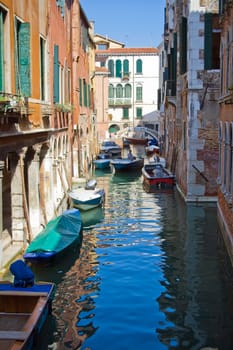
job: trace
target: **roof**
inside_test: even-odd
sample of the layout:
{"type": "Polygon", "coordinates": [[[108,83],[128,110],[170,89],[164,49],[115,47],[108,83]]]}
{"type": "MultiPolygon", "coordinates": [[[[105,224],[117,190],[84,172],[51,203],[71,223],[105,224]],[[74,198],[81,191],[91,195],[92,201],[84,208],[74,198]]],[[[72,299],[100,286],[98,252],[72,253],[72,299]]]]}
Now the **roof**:
{"type": "Polygon", "coordinates": [[[159,49],[157,48],[147,47],[149,48],[113,48],[105,50],[96,50],[96,54],[99,55],[123,55],[121,54],[127,55],[134,54],[136,55],[141,54],[139,55],[148,54],[159,54],[159,49]]]}

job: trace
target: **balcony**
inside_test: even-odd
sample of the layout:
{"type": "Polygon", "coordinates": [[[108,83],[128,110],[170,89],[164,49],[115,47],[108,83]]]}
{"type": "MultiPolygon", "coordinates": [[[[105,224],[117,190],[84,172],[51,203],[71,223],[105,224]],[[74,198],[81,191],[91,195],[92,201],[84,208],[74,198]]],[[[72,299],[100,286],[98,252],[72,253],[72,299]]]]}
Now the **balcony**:
{"type": "Polygon", "coordinates": [[[3,130],[8,130],[12,128],[10,127],[16,124],[20,124],[24,128],[30,127],[30,122],[29,122],[27,117],[31,114],[31,111],[29,111],[28,103],[28,99],[22,96],[1,92],[0,93],[0,129],[3,130]]]}
{"type": "Polygon", "coordinates": [[[130,107],[132,106],[132,102],[131,98],[110,98],[109,97],[108,102],[109,107],[130,107]]]}

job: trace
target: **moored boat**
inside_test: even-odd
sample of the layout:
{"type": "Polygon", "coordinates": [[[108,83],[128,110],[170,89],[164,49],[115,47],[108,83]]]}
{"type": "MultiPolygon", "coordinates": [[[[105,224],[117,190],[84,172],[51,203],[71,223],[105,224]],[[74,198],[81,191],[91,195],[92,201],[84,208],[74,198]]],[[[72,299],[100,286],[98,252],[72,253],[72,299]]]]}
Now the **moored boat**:
{"type": "Polygon", "coordinates": [[[125,158],[121,158],[113,159],[111,160],[111,164],[116,172],[125,172],[130,171],[141,170],[144,164],[144,159],[142,158],[138,158],[134,157],[133,159],[125,158]]]}
{"type": "Polygon", "coordinates": [[[96,188],[97,183],[94,179],[89,181],[88,181],[85,187],[82,187],[74,189],[68,193],[74,207],[84,211],[86,210],[90,210],[97,207],[102,205],[104,202],[105,196],[105,192],[103,188],[96,188]]]}
{"type": "Polygon", "coordinates": [[[0,281],[0,349],[15,350],[32,350],[38,338],[40,332],[51,309],[51,305],[54,292],[54,284],[47,282],[40,282],[34,283],[32,279],[33,273],[28,271],[29,267],[25,265],[23,261],[19,260],[10,265],[16,276],[13,284],[11,281],[0,281]],[[28,281],[28,277],[30,278],[30,282],[28,281]]]}
{"type": "Polygon", "coordinates": [[[111,158],[109,154],[105,153],[101,153],[101,155],[100,153],[94,161],[93,159],[93,162],[95,169],[106,169],[110,168],[110,162],[111,158]]]}
{"type": "Polygon", "coordinates": [[[65,211],[59,216],[51,220],[46,226],[34,239],[29,245],[26,250],[23,256],[25,260],[38,261],[44,261],[53,258],[64,251],[75,242],[81,243],[82,237],[82,222],[80,213],[78,209],[73,208],[65,211]]]}
{"type": "Polygon", "coordinates": [[[146,145],[148,141],[148,139],[144,137],[141,137],[133,136],[131,137],[125,137],[125,141],[129,143],[129,144],[136,145],[146,145]]]}
{"type": "Polygon", "coordinates": [[[155,163],[149,163],[144,165],[142,169],[143,180],[146,185],[151,187],[155,189],[160,188],[166,188],[173,187],[175,184],[175,176],[171,173],[165,168],[164,168],[162,164],[158,162],[153,162],[155,163]]]}

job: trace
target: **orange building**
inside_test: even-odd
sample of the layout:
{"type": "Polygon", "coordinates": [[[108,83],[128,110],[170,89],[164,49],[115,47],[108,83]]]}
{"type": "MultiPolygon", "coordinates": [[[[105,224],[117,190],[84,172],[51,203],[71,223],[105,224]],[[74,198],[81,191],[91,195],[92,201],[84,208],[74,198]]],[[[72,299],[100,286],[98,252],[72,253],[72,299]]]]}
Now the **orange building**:
{"type": "Polygon", "coordinates": [[[49,0],[2,0],[0,4],[0,190],[0,267],[4,265],[9,250],[13,253],[23,248],[41,229],[51,218],[67,207],[67,192],[78,169],[85,175],[86,159],[90,157],[90,145],[93,134],[91,119],[93,108],[93,89],[90,71],[90,52],[95,48],[90,33],[91,27],[80,5],[78,0],[63,1],[49,0]]]}

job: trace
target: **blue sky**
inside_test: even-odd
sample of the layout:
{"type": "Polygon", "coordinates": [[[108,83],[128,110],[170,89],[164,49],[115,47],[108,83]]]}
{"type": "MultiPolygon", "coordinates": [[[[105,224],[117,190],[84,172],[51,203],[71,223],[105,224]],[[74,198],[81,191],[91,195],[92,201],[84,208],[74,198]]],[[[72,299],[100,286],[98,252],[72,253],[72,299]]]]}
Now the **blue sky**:
{"type": "Polygon", "coordinates": [[[125,43],[126,47],[157,47],[162,40],[164,21],[164,11],[166,0],[145,0],[140,2],[133,0],[80,0],[80,3],[89,21],[93,20],[95,23],[95,33],[105,36],[106,35],[112,39],[125,43]]]}

